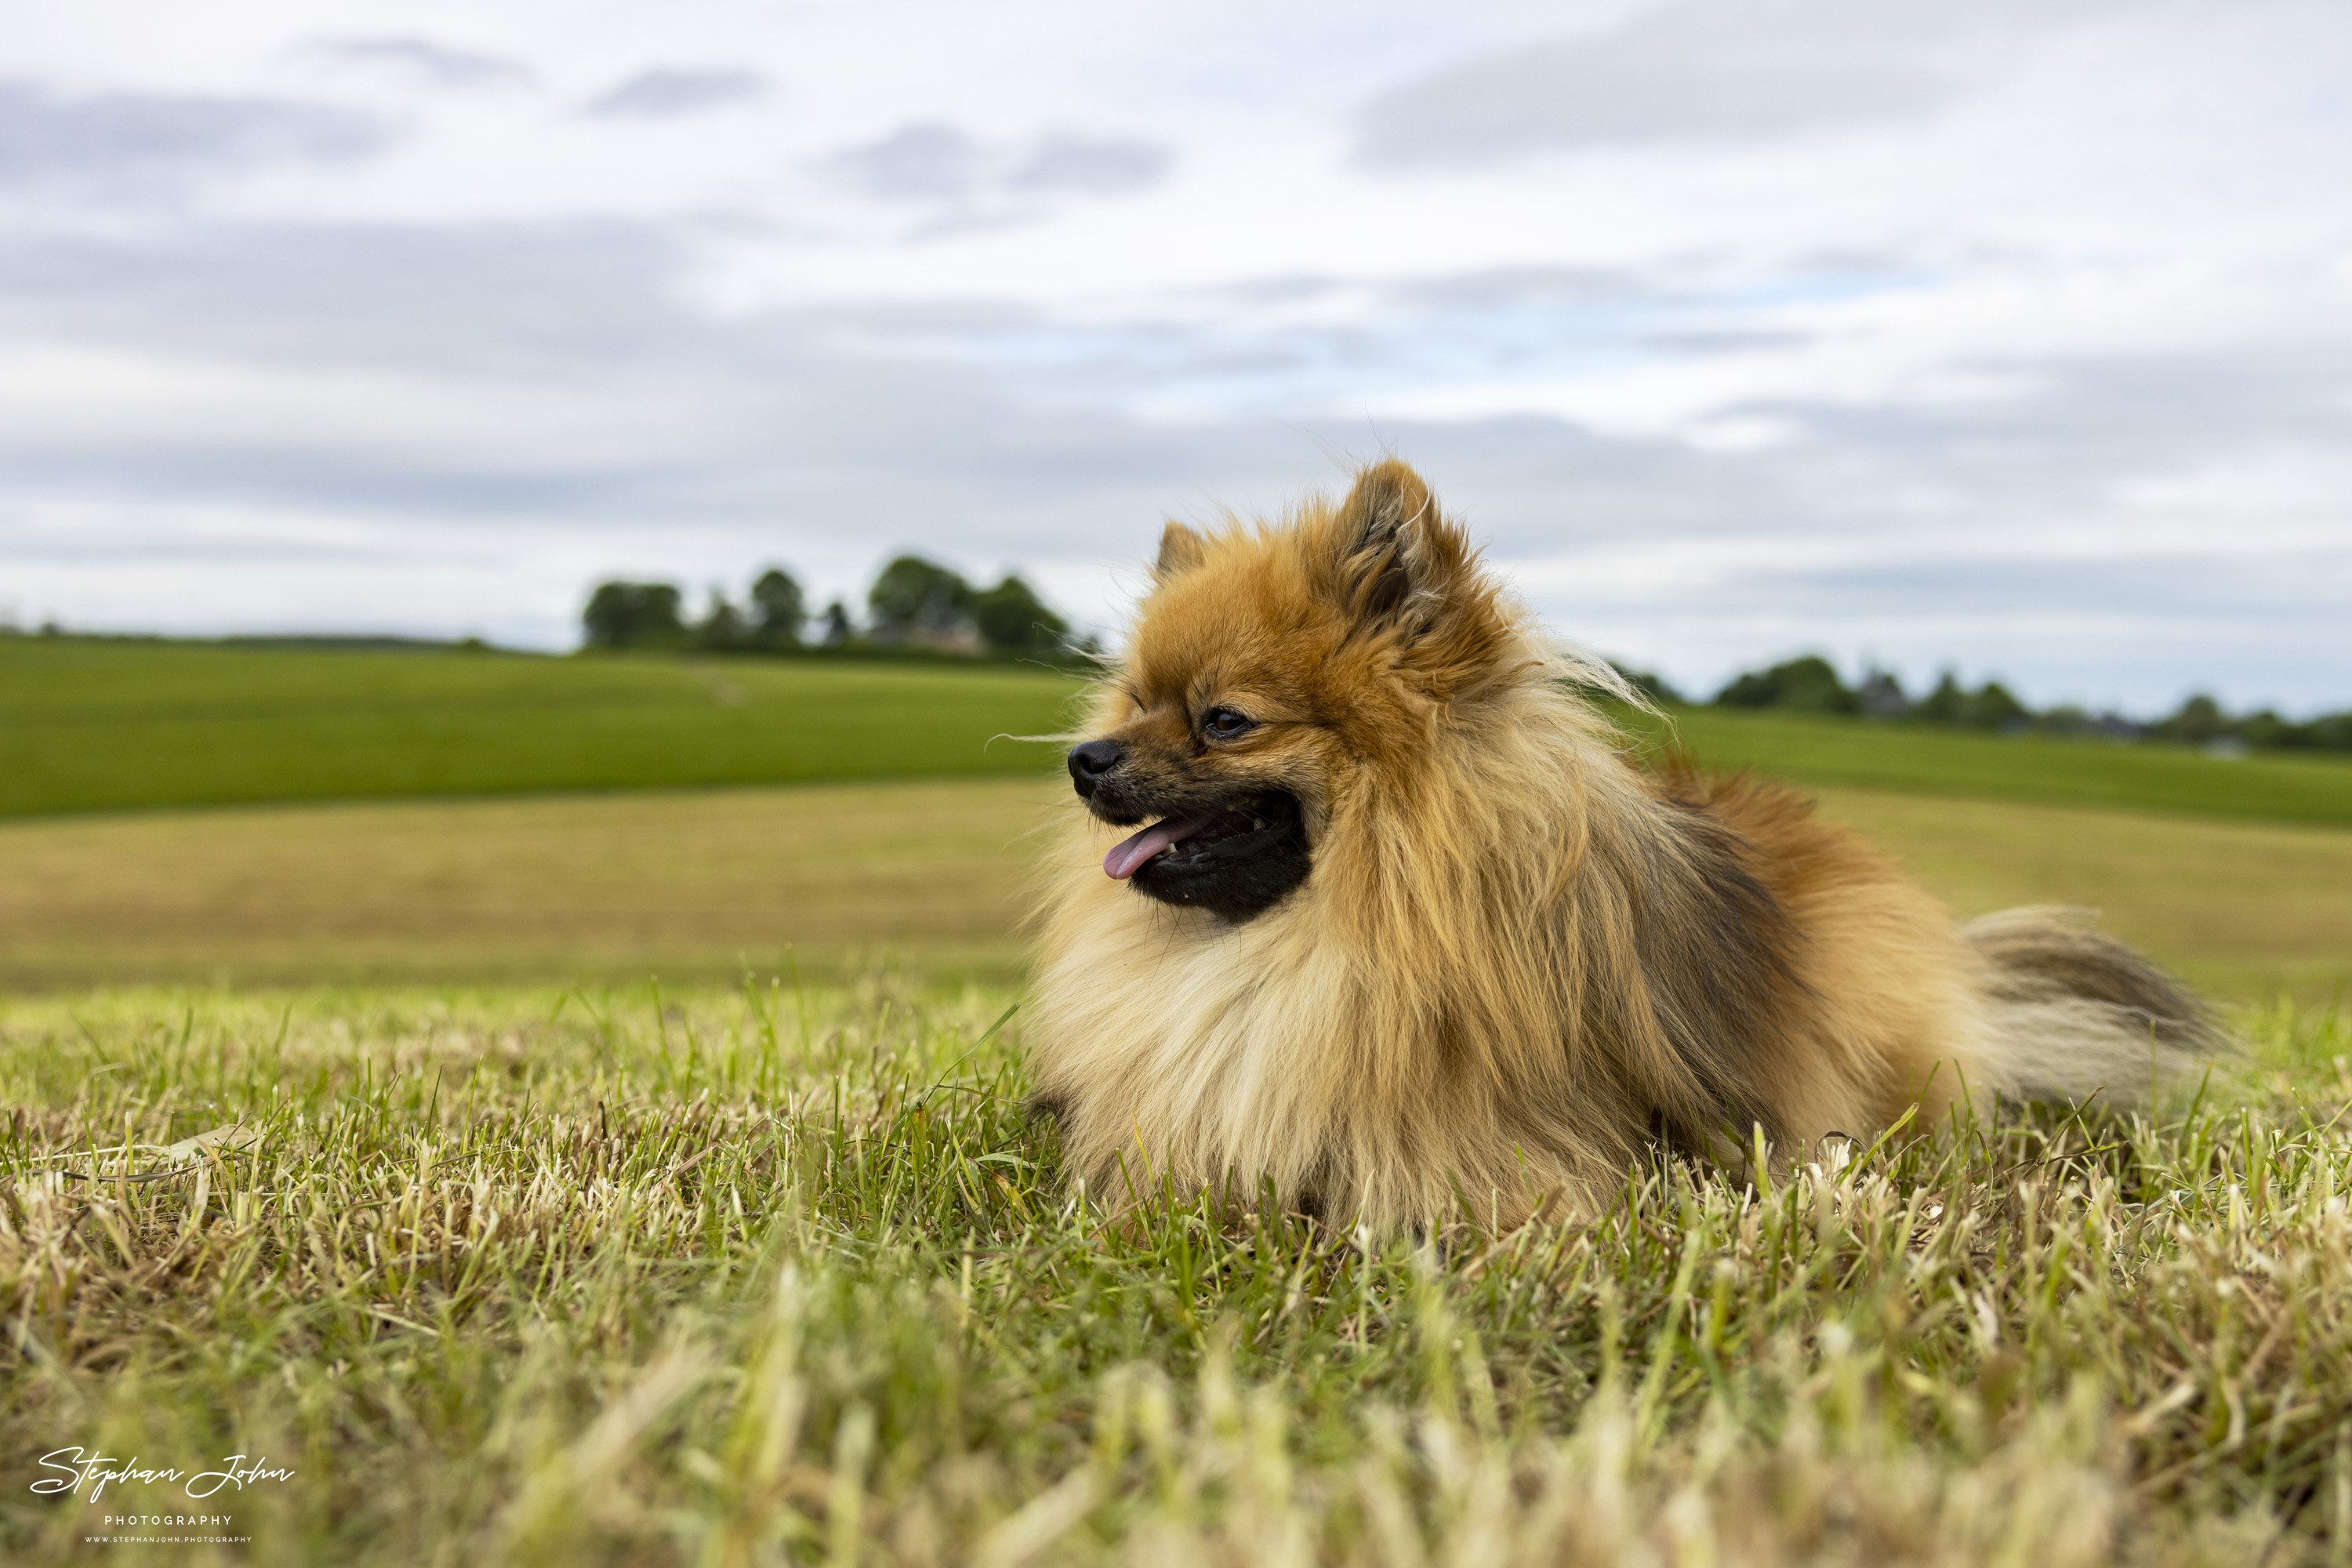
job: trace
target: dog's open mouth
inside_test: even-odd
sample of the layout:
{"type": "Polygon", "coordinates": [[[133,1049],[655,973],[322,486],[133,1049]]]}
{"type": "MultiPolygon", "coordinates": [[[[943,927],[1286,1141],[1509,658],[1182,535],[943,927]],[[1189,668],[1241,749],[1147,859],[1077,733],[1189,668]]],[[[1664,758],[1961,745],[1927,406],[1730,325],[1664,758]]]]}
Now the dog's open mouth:
{"type": "Polygon", "coordinates": [[[1298,827],[1297,802],[1286,793],[1273,792],[1247,796],[1223,809],[1194,816],[1167,818],[1138,832],[1111,850],[1103,863],[1107,876],[1125,880],[1150,863],[1160,871],[1205,870],[1218,862],[1237,859],[1289,839],[1298,827]]]}

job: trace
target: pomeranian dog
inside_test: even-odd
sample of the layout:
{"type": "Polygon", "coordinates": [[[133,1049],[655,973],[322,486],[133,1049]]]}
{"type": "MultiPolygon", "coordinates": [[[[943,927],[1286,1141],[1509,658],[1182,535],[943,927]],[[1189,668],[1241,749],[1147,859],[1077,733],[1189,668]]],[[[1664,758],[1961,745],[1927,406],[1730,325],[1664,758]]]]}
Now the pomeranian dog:
{"type": "Polygon", "coordinates": [[[1779,784],[1641,769],[1589,694],[1633,695],[1607,666],[1557,651],[1502,590],[1415,472],[1393,459],[1363,470],[1342,502],[1309,501],[1279,523],[1207,533],[1169,524],[1131,636],[1067,762],[1077,802],[1048,895],[1031,1036],[1036,1105],[1058,1121],[1066,1164],[1094,1200],[1116,1211],[1171,1190],[1279,1203],[1330,1224],[1428,1229],[1462,1216],[1498,1228],[1605,1202],[1651,1152],[1726,1163],[1801,1157],[1832,1132],[1868,1139],[1914,1110],[1932,1127],[1962,1099],[2137,1097],[2157,1071],[2219,1043],[2194,998],[2078,911],[2020,909],[1958,926],[1887,858],[1779,784]]]}

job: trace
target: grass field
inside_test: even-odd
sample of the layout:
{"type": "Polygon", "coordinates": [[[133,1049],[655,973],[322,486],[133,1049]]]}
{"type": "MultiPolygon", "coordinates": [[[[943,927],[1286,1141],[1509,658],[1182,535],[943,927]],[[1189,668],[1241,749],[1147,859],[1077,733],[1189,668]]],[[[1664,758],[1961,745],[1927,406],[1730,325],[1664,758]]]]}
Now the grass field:
{"type": "Polygon", "coordinates": [[[793,659],[559,658],[441,651],[381,652],[0,637],[0,816],[323,798],[469,795],[841,779],[1034,773],[1055,763],[1050,749],[995,737],[1060,730],[1077,682],[1044,670],[998,665],[793,659]]]}
{"type": "Polygon", "coordinates": [[[1029,834],[1043,816],[1048,788],[1032,780],[814,786],[171,812],[0,823],[0,980],[49,985],[165,977],[278,984],[320,978],[717,978],[784,964],[788,949],[828,970],[882,951],[1010,979],[1021,965],[1015,928],[1039,848],[1029,834]]]}
{"type": "Polygon", "coordinates": [[[1964,915],[2021,901],[2073,901],[2225,998],[2252,1052],[2141,1121],[2021,1111],[2000,1126],[1788,1171],[1760,1194],[1685,1171],[1634,1172],[1612,1213],[1488,1238],[1469,1226],[1422,1247],[1168,1205],[1134,1227],[1107,1226],[1060,1187],[1051,1137],[1022,1122],[1019,918],[1060,781],[1048,756],[987,737],[1057,726],[1072,684],[1021,669],[333,653],[0,639],[0,1560],[83,1561],[109,1513],[227,1515],[236,1545],[110,1544],[127,1562],[289,1563],[1453,1564],[2339,1564],[2352,1562],[2352,769],[1697,711],[1678,731],[1709,765],[1756,765],[1807,782],[1964,915]],[[237,1453],[278,1471],[196,1503],[176,1481],[35,1493],[65,1448],[194,1472],[237,1453]]]}
{"type": "Polygon", "coordinates": [[[1628,716],[1656,740],[1673,739],[1709,769],[1753,769],[1822,788],[1849,788],[2175,814],[2231,816],[2352,826],[2352,757],[2268,753],[2232,761],[2169,746],[1991,735],[1919,725],[1872,723],[1859,719],[1678,707],[1667,721],[1628,716]]]}
{"type": "MultiPolygon", "coordinates": [[[[472,795],[865,779],[1052,773],[1055,750],[998,738],[1064,728],[1081,684],[1070,676],[1021,667],[793,659],[548,658],[436,651],[386,652],[0,637],[0,816],[326,798],[472,795]]],[[[2227,762],[2177,749],[2000,738],[1936,729],[1699,709],[1676,711],[1674,732],[1710,768],[1753,767],[1819,786],[2352,826],[2352,759],[2269,756],[2227,762]]]]}
{"type": "Polygon", "coordinates": [[[2040,1115],[1903,1149],[1830,1149],[1756,1193],[1683,1172],[1633,1173],[1612,1212],[1490,1238],[1465,1226],[1425,1247],[1166,1205],[1130,1228],[1106,1226],[1058,1188],[1050,1138],[1020,1122],[1019,1020],[1002,989],[928,990],[883,976],[845,991],[115,993],[0,1005],[0,1555],[16,1563],[88,1561],[95,1536],[109,1514],[226,1516],[234,1547],[113,1545],[110,1560],[186,1563],[1562,1564],[2320,1565],[2352,1551],[2352,1140],[2343,1016],[2266,1014],[2253,1062],[2150,1121],[2040,1115]],[[267,1474],[194,1502],[169,1478],[36,1494],[66,1449],[195,1475],[236,1454],[267,1474]]]}
{"type": "MultiPolygon", "coordinates": [[[[1052,781],[1003,780],[275,807],[0,822],[0,984],[50,986],[168,978],[279,984],[314,979],[713,979],[796,962],[809,973],[840,973],[882,952],[918,960],[929,969],[1013,980],[1022,967],[1018,922],[1048,840],[1034,832],[1063,793],[1052,781]]],[[[2221,994],[2247,1000],[2282,992],[2321,1002],[2352,985],[2352,830],[1832,789],[1822,807],[1890,848],[1957,911],[1970,915],[2025,901],[2101,907],[2110,927],[2221,994]]]]}
{"type": "Polygon", "coordinates": [[[2087,810],[2080,808],[1833,789],[1819,793],[1823,813],[1853,826],[1896,856],[1922,884],[1965,918],[2025,903],[2055,903],[2099,909],[2105,926],[2218,996],[2242,1001],[2289,994],[2309,1003],[2343,999],[2352,988],[2352,831],[2087,810]]]}

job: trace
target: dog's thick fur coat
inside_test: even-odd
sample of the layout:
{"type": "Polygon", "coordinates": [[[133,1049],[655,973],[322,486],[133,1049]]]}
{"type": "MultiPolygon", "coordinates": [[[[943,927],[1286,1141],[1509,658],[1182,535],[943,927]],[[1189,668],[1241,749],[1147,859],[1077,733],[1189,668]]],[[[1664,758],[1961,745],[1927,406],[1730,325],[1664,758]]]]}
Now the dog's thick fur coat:
{"type": "Polygon", "coordinates": [[[1118,1209],[1164,1188],[1226,1190],[1247,1203],[1269,1182],[1281,1203],[1337,1224],[1429,1227],[1465,1213],[1491,1225],[1601,1202],[1648,1150],[1738,1160],[1760,1134],[1781,1159],[1835,1131],[1868,1137],[1916,1104],[1933,1126],[1960,1096],[2136,1096],[2160,1065],[2213,1042],[2192,997],[2072,911],[2019,910],[1959,927],[1883,856],[1778,784],[1640,771],[1577,686],[1612,679],[1549,649],[1411,468],[1391,460],[1365,470],[1342,503],[1310,502],[1279,524],[1204,533],[1170,524],[1125,658],[1107,678],[1072,772],[1091,809],[1072,822],[1052,872],[1031,1037],[1038,1102],[1059,1119],[1066,1163],[1095,1200],[1118,1209]],[[1097,867],[1111,825],[1168,817],[1138,855],[1240,803],[1217,829],[1231,864],[1176,841],[1128,873],[1097,867]]]}

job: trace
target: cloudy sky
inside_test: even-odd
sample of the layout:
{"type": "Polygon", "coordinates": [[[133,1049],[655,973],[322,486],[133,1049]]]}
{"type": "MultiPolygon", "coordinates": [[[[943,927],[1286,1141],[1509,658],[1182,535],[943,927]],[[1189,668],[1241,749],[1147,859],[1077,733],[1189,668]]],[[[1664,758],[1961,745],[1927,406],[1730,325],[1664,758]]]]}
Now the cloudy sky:
{"type": "Polygon", "coordinates": [[[982,574],[1018,565],[1079,618],[1114,626],[1162,519],[1270,509],[1389,450],[1415,461],[1559,632],[1706,689],[1738,667],[1797,651],[2010,679],[2031,700],[2167,707],[2193,686],[2302,711],[2352,700],[2352,12],[2336,0],[1549,0],[1545,4],[990,4],[269,0],[80,0],[15,13],[0,40],[0,613],[97,629],[397,631],[568,647],[586,586],[618,573],[734,589],[771,561],[853,596],[887,555],[913,547],[982,574]]]}

